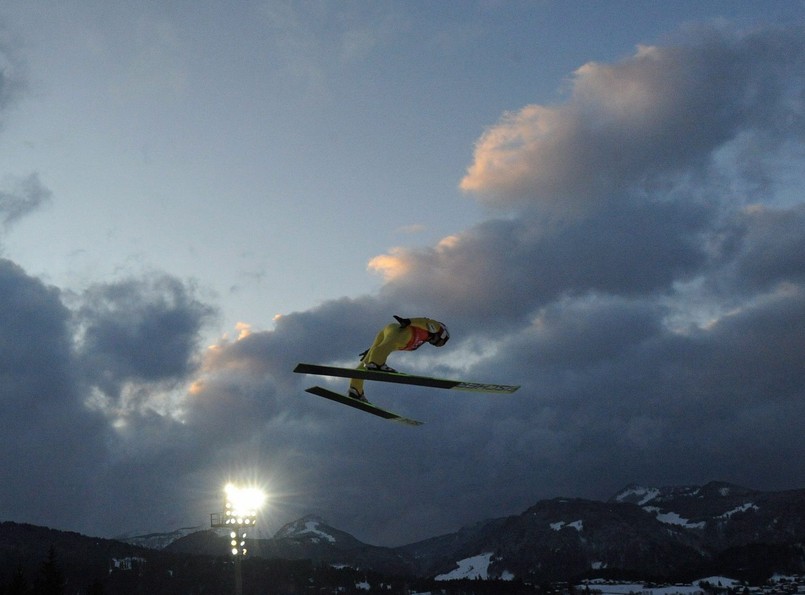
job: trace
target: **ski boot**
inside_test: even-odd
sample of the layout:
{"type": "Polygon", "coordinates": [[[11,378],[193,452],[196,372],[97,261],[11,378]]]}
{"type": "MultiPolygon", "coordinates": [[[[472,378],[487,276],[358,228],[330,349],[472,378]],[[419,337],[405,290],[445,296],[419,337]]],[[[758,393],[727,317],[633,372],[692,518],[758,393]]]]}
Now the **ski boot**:
{"type": "Polygon", "coordinates": [[[364,393],[353,387],[349,387],[348,396],[354,399],[365,403],[369,403],[368,399],[366,398],[364,393]]]}
{"type": "Polygon", "coordinates": [[[385,364],[377,364],[373,362],[369,362],[365,364],[365,369],[369,371],[376,371],[390,373],[398,373],[397,370],[390,367],[385,364]]]}

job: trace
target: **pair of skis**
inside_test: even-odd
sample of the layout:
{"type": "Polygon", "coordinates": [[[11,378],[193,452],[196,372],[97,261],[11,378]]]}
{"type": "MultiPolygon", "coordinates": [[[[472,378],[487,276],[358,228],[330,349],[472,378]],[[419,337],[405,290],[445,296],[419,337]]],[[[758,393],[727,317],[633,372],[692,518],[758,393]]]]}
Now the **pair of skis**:
{"type": "MultiPolygon", "coordinates": [[[[348,378],[359,378],[363,379],[444,389],[477,392],[511,394],[517,390],[520,386],[469,382],[412,375],[395,372],[384,372],[299,363],[294,370],[295,373],[309,374],[348,378]]],[[[414,426],[422,425],[423,422],[405,417],[367,402],[352,398],[319,386],[314,386],[304,390],[309,393],[335,401],[383,418],[407,425],[414,426]]]]}

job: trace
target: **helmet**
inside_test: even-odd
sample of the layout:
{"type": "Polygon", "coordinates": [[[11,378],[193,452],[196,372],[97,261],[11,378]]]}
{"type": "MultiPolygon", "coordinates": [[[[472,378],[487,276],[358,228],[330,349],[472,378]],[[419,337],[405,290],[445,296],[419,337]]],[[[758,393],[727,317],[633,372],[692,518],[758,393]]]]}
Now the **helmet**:
{"type": "Polygon", "coordinates": [[[444,346],[449,339],[449,331],[444,323],[428,324],[430,334],[429,343],[438,347],[444,346]]]}

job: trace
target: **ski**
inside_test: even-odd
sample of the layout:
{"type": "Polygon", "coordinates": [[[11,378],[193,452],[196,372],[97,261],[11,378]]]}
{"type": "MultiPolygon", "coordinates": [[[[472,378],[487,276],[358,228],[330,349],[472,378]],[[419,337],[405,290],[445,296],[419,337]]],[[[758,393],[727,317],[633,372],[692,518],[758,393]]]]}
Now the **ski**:
{"type": "Polygon", "coordinates": [[[306,392],[332,400],[380,417],[406,425],[413,426],[418,426],[423,424],[423,422],[404,417],[370,403],[364,402],[336,392],[318,386],[314,386],[309,388],[305,389],[306,392]]]}
{"type": "Polygon", "coordinates": [[[295,373],[310,374],[348,378],[358,378],[366,380],[370,380],[455,390],[492,393],[512,393],[519,389],[520,385],[510,385],[468,382],[397,373],[374,371],[318,365],[314,364],[299,363],[294,370],[295,373]]]}

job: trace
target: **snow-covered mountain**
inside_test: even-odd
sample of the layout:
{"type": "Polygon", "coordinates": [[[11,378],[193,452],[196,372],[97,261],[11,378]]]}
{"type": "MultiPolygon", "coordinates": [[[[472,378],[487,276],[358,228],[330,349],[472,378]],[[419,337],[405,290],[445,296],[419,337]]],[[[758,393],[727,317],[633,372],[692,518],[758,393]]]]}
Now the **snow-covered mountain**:
{"type": "Polygon", "coordinates": [[[730,498],[743,498],[763,493],[724,482],[714,481],[702,486],[681,486],[655,487],[646,487],[633,484],[626,487],[612,497],[610,501],[633,503],[643,505],[682,501],[697,501],[702,502],[730,498]]]}
{"type": "MultiPolygon", "coordinates": [[[[281,527],[271,539],[246,539],[250,557],[277,558],[287,560],[311,560],[336,566],[349,566],[355,568],[368,569],[391,575],[412,574],[413,566],[405,557],[400,555],[395,549],[375,546],[364,543],[347,533],[328,525],[324,519],[314,515],[309,515],[281,527]]],[[[179,539],[166,548],[168,552],[213,555],[228,555],[229,538],[218,534],[213,530],[206,530],[179,539]]]]}
{"type": "Polygon", "coordinates": [[[186,536],[198,532],[204,528],[197,526],[195,527],[186,527],[165,533],[151,533],[134,531],[115,537],[115,540],[141,547],[152,549],[160,550],[165,548],[172,543],[186,536]]]}
{"type": "Polygon", "coordinates": [[[781,492],[761,492],[723,482],[711,482],[703,486],[649,488],[636,486],[629,486],[614,496],[610,501],[621,503],[632,502],[664,525],[687,529],[701,541],[705,548],[718,549],[755,542],[768,543],[782,543],[796,536],[805,537],[805,491],[800,490],[781,492]]]}
{"type": "Polygon", "coordinates": [[[274,536],[275,539],[294,538],[304,538],[309,537],[314,540],[321,539],[331,543],[336,543],[337,539],[329,530],[325,522],[322,518],[315,515],[309,515],[283,526],[274,536]]]}
{"type": "MultiPolygon", "coordinates": [[[[703,486],[657,487],[627,486],[607,502],[563,498],[541,501],[518,515],[483,521],[451,533],[393,549],[364,544],[347,533],[331,527],[320,517],[308,516],[283,526],[272,539],[255,541],[250,547],[250,555],[291,559],[306,559],[391,574],[449,578],[473,575],[507,580],[515,578],[536,582],[600,576],[638,576],[680,580],[716,574],[739,573],[805,572],[805,490],[778,492],[760,492],[720,482],[712,482],[703,486]]],[[[176,551],[222,554],[227,550],[226,541],[208,531],[178,540],[169,548],[176,551]]]]}
{"type": "Polygon", "coordinates": [[[285,525],[274,535],[274,540],[291,540],[328,545],[340,549],[348,549],[364,545],[349,534],[331,527],[321,518],[315,515],[309,515],[285,525]]]}

